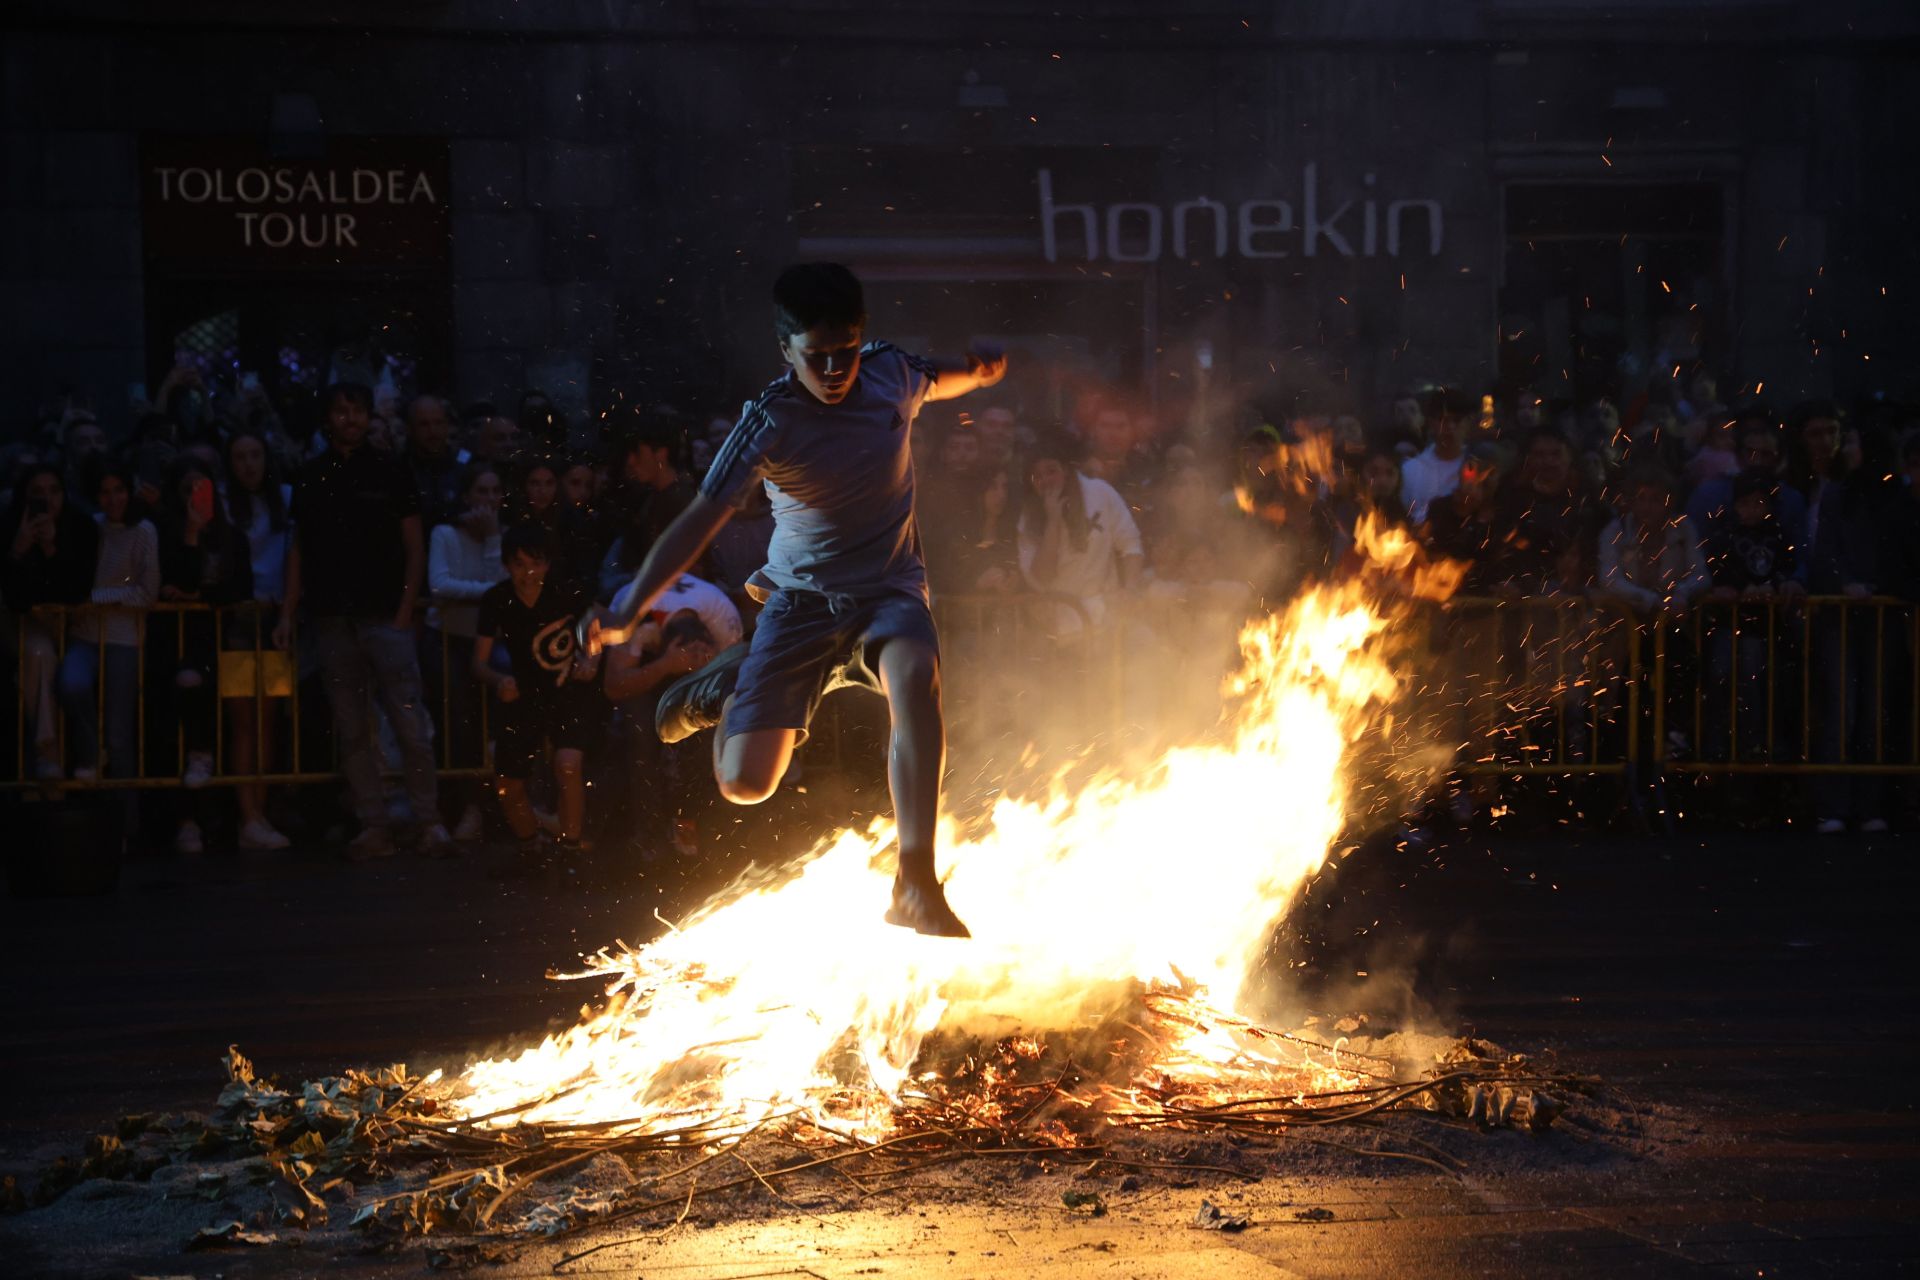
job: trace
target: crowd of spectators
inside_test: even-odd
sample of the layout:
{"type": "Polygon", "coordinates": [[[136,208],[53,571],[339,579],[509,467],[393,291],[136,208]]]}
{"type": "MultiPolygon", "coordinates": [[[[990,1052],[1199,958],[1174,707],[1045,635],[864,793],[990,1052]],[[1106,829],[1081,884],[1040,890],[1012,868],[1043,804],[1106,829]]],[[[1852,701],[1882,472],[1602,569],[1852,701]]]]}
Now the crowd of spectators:
{"type": "MultiPolygon", "coordinates": [[[[201,852],[215,827],[246,849],[282,849],[285,799],[259,780],[238,782],[229,807],[206,784],[294,772],[296,752],[337,758],[358,827],[352,857],[386,857],[404,843],[448,855],[492,832],[572,847],[617,821],[645,847],[689,845],[707,769],[649,733],[658,692],[750,632],[755,607],[744,588],[772,533],[769,503],[759,488],[631,643],[592,662],[572,651],[572,619],[625,584],[655,540],[687,503],[732,419],[625,406],[576,424],[532,391],[511,409],[424,393],[404,399],[344,380],[311,396],[313,422],[289,426],[251,379],[223,391],[184,366],[120,439],[76,396],[59,402],[32,436],[6,447],[1,581],[22,731],[19,774],[48,780],[177,775],[185,786],[150,790],[128,821],[184,854],[201,852]],[[586,813],[587,780],[616,800],[586,813]],[[489,782],[440,775],[486,764],[489,782]]],[[[1803,663],[1815,701],[1841,711],[1808,727],[1816,758],[1855,761],[1905,691],[1889,685],[1887,647],[1906,644],[1909,630],[1845,626],[1837,610],[1818,615],[1797,648],[1783,620],[1811,595],[1920,601],[1920,433],[1894,414],[1855,421],[1832,403],[1724,405],[1712,378],[1701,375],[1626,403],[1567,404],[1424,387],[1395,398],[1372,426],[1353,414],[1292,412],[1236,425],[1174,420],[1113,389],[1081,395],[1060,419],[1008,401],[924,414],[916,434],[919,524],[935,597],[987,610],[1022,599],[1035,644],[1069,655],[1158,618],[1242,618],[1350,559],[1363,520],[1395,527],[1465,567],[1467,595],[1601,600],[1654,628],[1697,626],[1698,683],[1712,706],[1758,707],[1770,661],[1803,663]],[[1331,458],[1303,484],[1289,458],[1331,458]]],[[[1778,750],[1756,714],[1707,715],[1699,743],[1677,727],[1668,751],[1755,762],[1778,750]]],[[[1876,780],[1837,773],[1817,780],[1813,804],[1823,830],[1884,823],[1876,780]]]]}

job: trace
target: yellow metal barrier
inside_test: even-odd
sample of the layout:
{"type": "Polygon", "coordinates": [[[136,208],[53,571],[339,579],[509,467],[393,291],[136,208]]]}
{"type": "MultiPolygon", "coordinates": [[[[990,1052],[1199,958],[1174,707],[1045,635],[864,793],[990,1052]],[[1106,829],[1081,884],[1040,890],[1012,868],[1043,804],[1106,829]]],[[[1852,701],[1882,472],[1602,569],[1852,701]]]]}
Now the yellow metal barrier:
{"type": "Polygon", "coordinates": [[[1678,772],[1712,773],[1883,774],[1920,772],[1920,608],[1912,602],[1881,596],[1777,596],[1699,603],[1684,616],[1661,619],[1652,709],[1663,768],[1678,772]]]}
{"type": "MultiPolygon", "coordinates": [[[[1703,603],[1684,613],[1637,618],[1618,601],[1571,596],[1456,598],[1425,613],[1411,694],[1437,716],[1435,733],[1458,736],[1457,771],[1470,774],[1615,775],[1644,771],[1829,774],[1920,772],[1920,606],[1890,598],[1828,596],[1703,603]]],[[[303,760],[298,650],[273,647],[269,613],[247,607],[162,602],[144,610],[89,605],[44,608],[16,617],[16,769],[0,788],[179,787],[182,770],[151,771],[147,669],[154,636],[166,636],[181,659],[194,624],[212,630],[213,783],[303,783],[338,777],[337,765],[303,760]],[[58,706],[43,706],[83,618],[104,638],[110,617],[136,614],[134,766],[130,776],[77,778],[39,779],[31,767],[39,717],[51,716],[59,761],[68,762],[70,727],[58,706]],[[225,707],[250,701],[257,744],[271,715],[291,725],[286,767],[272,768],[257,750],[251,772],[228,769],[225,707]]],[[[1033,727],[1047,725],[1081,739],[1123,728],[1140,695],[1168,678],[1166,639],[1180,636],[1186,615],[1113,601],[1098,619],[1074,597],[1022,594],[936,597],[948,678],[950,726],[989,743],[1030,741],[1033,727]],[[1140,643],[1155,628],[1161,643],[1140,643]]],[[[458,638],[442,632],[439,687],[423,690],[438,710],[439,772],[446,777],[484,777],[490,700],[483,685],[461,678],[458,638]],[[474,699],[468,714],[455,716],[462,695],[474,699]],[[459,719],[464,743],[448,730],[459,719]]],[[[94,738],[104,758],[108,735],[109,644],[99,643],[94,658],[94,738]]],[[[829,706],[818,746],[838,757],[838,712],[829,706]]],[[[171,724],[173,765],[183,765],[188,749],[185,723],[171,724]]]]}
{"type": "MultiPolygon", "coordinates": [[[[271,641],[274,619],[270,611],[249,603],[217,606],[194,602],[161,602],[142,608],[108,605],[42,606],[16,617],[15,776],[0,780],[0,789],[152,789],[180,787],[189,747],[184,719],[173,723],[173,765],[165,774],[150,771],[148,666],[156,637],[172,646],[169,654],[177,667],[187,667],[189,626],[204,618],[212,657],[212,774],[208,785],[307,783],[339,777],[337,759],[316,770],[304,759],[297,634],[285,651],[271,641]],[[117,646],[106,639],[115,617],[133,620],[135,677],[132,773],[119,773],[109,755],[109,649],[117,646]],[[96,760],[71,760],[70,727],[54,687],[74,641],[89,622],[95,651],[92,692],[96,760]],[[265,751],[256,748],[253,770],[228,770],[226,705],[242,699],[252,703],[255,744],[264,743],[272,702],[284,701],[289,725],[288,768],[267,768],[265,751]],[[61,776],[40,778],[30,766],[43,743],[36,732],[30,750],[28,722],[49,714],[56,728],[51,747],[61,776]],[[229,648],[235,625],[245,629],[245,644],[229,648]],[[34,705],[45,698],[54,702],[50,709],[34,705]]],[[[448,778],[488,776],[484,760],[467,765],[453,764],[451,735],[440,732],[438,774],[448,778]]],[[[447,660],[453,637],[441,632],[442,678],[437,700],[443,726],[447,723],[456,679],[447,660]]],[[[479,743],[486,742],[488,710],[484,687],[470,681],[479,743]]]]}

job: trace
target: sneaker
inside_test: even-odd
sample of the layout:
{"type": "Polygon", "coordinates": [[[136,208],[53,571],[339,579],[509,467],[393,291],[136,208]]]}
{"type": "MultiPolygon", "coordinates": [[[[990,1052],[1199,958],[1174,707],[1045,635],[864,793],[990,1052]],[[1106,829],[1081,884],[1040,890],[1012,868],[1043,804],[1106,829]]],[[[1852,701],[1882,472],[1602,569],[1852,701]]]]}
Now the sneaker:
{"type": "Polygon", "coordinates": [[[454,841],[463,844],[470,844],[478,841],[484,833],[484,819],[478,805],[468,805],[451,833],[454,841]]]}
{"type": "Polygon", "coordinates": [[[1883,834],[1889,832],[1889,824],[1883,818],[1871,818],[1861,824],[1860,829],[1861,834],[1883,834]]]}
{"type": "MultiPolygon", "coordinates": [[[[37,779],[44,782],[60,781],[64,774],[57,755],[42,754],[36,764],[35,771],[37,779]]],[[[78,779],[81,771],[75,770],[74,777],[78,779]]]]}
{"type": "Polygon", "coordinates": [[[943,886],[936,882],[928,886],[919,886],[896,878],[892,902],[884,917],[887,924],[910,929],[927,936],[955,938],[971,938],[970,931],[952,910],[945,898],[943,886]]]}
{"type": "Polygon", "coordinates": [[[556,813],[541,810],[536,807],[533,811],[537,828],[539,832],[552,839],[558,839],[561,831],[559,818],[556,813]]]}
{"type": "Polygon", "coordinates": [[[384,826],[368,826],[346,846],[346,856],[349,861],[360,862],[390,858],[399,853],[389,829],[384,826]]]}
{"type": "Polygon", "coordinates": [[[244,823],[238,833],[237,842],[241,849],[260,851],[274,851],[286,849],[290,844],[290,840],[263,818],[253,818],[244,823]]]}
{"type": "Polygon", "coordinates": [[[197,823],[190,820],[181,823],[177,830],[174,842],[174,849],[177,854],[185,856],[198,856],[204,853],[204,842],[202,833],[197,823]]]}
{"type": "Polygon", "coordinates": [[[1844,819],[1828,817],[1818,819],[1816,825],[1816,832],[1820,835],[1838,835],[1846,833],[1847,825],[1844,819]]]}
{"type": "Polygon", "coordinates": [[[188,761],[183,780],[184,786],[189,789],[202,789],[212,781],[213,773],[213,760],[210,753],[196,751],[188,753],[188,761]]]}
{"type": "Polygon", "coordinates": [[[427,857],[448,857],[457,853],[457,848],[452,838],[443,824],[436,822],[421,829],[418,838],[419,851],[427,857]]]}
{"type": "Polygon", "coordinates": [[[748,653],[748,645],[740,642],[724,650],[702,669],[681,678],[668,687],[657,704],[655,723],[657,733],[662,743],[673,744],[719,724],[725,703],[736,687],[739,671],[748,653]]]}
{"type": "MultiPolygon", "coordinates": [[[[74,768],[72,775],[73,780],[78,782],[91,783],[97,780],[98,772],[96,768],[85,766],[74,768]]],[[[57,766],[53,776],[58,777],[57,766]]]]}

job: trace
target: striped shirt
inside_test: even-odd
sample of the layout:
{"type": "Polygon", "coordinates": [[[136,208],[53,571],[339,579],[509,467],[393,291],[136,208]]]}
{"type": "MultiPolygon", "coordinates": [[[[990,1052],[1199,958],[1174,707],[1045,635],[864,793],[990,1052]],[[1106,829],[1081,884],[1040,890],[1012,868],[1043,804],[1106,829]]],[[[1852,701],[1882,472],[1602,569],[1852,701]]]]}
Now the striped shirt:
{"type": "Polygon", "coordinates": [[[91,599],[93,604],[116,606],[99,615],[82,614],[73,626],[73,637],[89,642],[133,646],[140,642],[145,611],[156,602],[160,584],[158,540],[153,524],[143,520],[131,525],[101,522],[97,561],[91,599]]]}
{"type": "Polygon", "coordinates": [[[828,406],[811,397],[788,372],[748,405],[711,465],[700,491],[707,499],[731,505],[755,479],[763,481],[772,504],[774,528],[765,566],[750,583],[763,589],[804,590],[864,597],[902,590],[926,595],[926,577],[914,515],[914,479],[910,443],[910,426],[938,375],[932,363],[879,341],[863,346],[857,379],[843,402],[828,406]]]}

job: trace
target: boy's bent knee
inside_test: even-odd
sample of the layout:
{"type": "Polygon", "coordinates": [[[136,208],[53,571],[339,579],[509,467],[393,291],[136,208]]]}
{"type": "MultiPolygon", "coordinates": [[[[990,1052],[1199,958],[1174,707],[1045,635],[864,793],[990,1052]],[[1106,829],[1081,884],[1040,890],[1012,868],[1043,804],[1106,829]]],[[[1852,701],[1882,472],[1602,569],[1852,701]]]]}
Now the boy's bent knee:
{"type": "Polygon", "coordinates": [[[922,642],[910,640],[894,640],[884,649],[881,656],[882,677],[886,684],[903,692],[936,692],[939,684],[939,660],[936,651],[922,642]]]}
{"type": "Polygon", "coordinates": [[[716,779],[721,795],[732,803],[742,805],[756,805],[770,798],[777,788],[778,779],[761,775],[753,776],[722,771],[716,779]]]}

